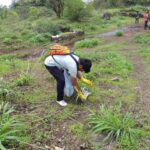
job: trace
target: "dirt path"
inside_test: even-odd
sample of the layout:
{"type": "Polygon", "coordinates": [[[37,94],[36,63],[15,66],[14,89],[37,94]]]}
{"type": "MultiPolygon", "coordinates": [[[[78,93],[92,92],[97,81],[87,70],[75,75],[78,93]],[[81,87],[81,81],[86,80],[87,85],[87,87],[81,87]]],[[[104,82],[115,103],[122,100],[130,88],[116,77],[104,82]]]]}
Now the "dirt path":
{"type": "Polygon", "coordinates": [[[122,51],[123,53],[129,60],[133,65],[133,70],[134,70],[132,74],[133,78],[137,80],[137,87],[135,87],[135,91],[136,90],[138,95],[137,96],[135,107],[135,111],[142,113],[144,115],[149,115],[150,113],[150,73],[148,73],[144,66],[142,58],[139,56],[138,55],[137,51],[138,51],[137,47],[139,46],[133,41],[133,37],[138,33],[142,34],[145,33],[145,32],[142,27],[143,26],[136,27],[138,26],[132,27],[130,31],[127,32],[121,37],[119,39],[116,37],[110,38],[112,37],[107,37],[106,40],[107,42],[114,41],[121,42],[125,41],[125,46],[122,51]]]}

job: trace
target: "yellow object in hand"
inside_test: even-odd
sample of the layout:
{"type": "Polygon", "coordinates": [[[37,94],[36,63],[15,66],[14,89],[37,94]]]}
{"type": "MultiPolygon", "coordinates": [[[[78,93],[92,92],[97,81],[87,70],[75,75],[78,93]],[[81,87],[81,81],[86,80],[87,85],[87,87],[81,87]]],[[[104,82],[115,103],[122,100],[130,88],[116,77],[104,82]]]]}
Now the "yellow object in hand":
{"type": "Polygon", "coordinates": [[[90,86],[93,86],[93,82],[83,77],[81,77],[80,80],[90,86]]]}
{"type": "Polygon", "coordinates": [[[81,100],[85,101],[87,98],[87,96],[86,96],[80,91],[79,90],[78,94],[81,100]]]}
{"type": "Polygon", "coordinates": [[[78,90],[75,86],[75,89],[79,97],[82,101],[85,101],[87,98],[88,97],[81,92],[83,91],[78,90]]]}

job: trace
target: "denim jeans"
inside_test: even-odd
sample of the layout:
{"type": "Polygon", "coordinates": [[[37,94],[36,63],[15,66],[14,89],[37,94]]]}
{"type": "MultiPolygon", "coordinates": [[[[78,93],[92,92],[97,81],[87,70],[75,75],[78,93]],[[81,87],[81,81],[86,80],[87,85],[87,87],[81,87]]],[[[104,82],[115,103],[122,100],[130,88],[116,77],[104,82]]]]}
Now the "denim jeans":
{"type": "Polygon", "coordinates": [[[62,70],[61,70],[57,67],[44,66],[46,67],[46,68],[50,73],[50,75],[51,73],[56,80],[57,82],[57,101],[59,101],[63,100],[64,96],[64,92],[65,80],[64,75],[62,70]]]}

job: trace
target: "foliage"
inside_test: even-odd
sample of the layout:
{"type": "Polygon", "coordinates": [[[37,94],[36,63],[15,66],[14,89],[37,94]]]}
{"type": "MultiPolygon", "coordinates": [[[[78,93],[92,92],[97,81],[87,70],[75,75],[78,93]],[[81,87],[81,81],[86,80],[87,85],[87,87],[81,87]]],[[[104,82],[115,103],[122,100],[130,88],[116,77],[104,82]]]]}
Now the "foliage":
{"type": "Polygon", "coordinates": [[[7,45],[11,45],[13,42],[14,41],[10,38],[4,38],[3,42],[7,45]]]}
{"type": "Polygon", "coordinates": [[[47,3],[49,7],[53,9],[57,16],[57,17],[61,18],[59,17],[63,16],[64,4],[64,0],[47,0],[47,3]]]}
{"type": "Polygon", "coordinates": [[[120,148],[127,148],[134,147],[135,150],[139,145],[139,141],[138,141],[140,137],[145,135],[145,133],[144,129],[139,128],[138,129],[135,121],[131,116],[131,114],[127,113],[122,113],[121,110],[121,106],[115,106],[114,108],[110,108],[108,109],[103,105],[99,108],[101,109],[97,112],[92,112],[89,117],[89,123],[91,124],[93,132],[97,133],[98,134],[103,133],[105,136],[104,141],[114,141],[114,140],[119,143],[120,148]]]}
{"type": "Polygon", "coordinates": [[[23,60],[16,58],[18,57],[12,54],[4,54],[6,55],[1,55],[0,58],[0,65],[1,63],[0,68],[0,74],[3,75],[10,73],[12,73],[16,71],[19,71],[26,66],[26,64],[23,60]]]}
{"type": "Polygon", "coordinates": [[[14,117],[10,116],[14,110],[12,107],[10,107],[8,103],[1,102],[0,107],[0,115],[1,113],[0,122],[0,149],[2,150],[6,150],[6,145],[8,146],[11,141],[14,141],[16,144],[16,141],[18,137],[17,137],[16,133],[19,133],[19,126],[21,125],[19,122],[18,123],[14,117]]]}
{"type": "Polygon", "coordinates": [[[52,21],[48,19],[49,20],[39,20],[37,23],[37,27],[35,28],[37,32],[42,33],[52,33],[50,34],[55,35],[59,33],[59,25],[54,22],[52,22],[52,21]]]}
{"type": "Polygon", "coordinates": [[[11,85],[10,85],[3,81],[3,79],[0,79],[0,100],[4,100],[5,99],[9,96],[14,95],[14,91],[12,90],[11,85]]]}
{"type": "Polygon", "coordinates": [[[90,3],[86,5],[81,1],[83,0],[73,0],[75,1],[66,0],[65,3],[65,13],[66,17],[70,19],[72,21],[81,21],[85,18],[91,16],[92,6],[90,3]]]}
{"type": "Polygon", "coordinates": [[[3,6],[0,6],[0,18],[2,19],[6,19],[8,14],[8,10],[7,7],[3,6]]]}
{"type": "Polygon", "coordinates": [[[149,45],[150,43],[149,39],[150,37],[150,33],[149,32],[144,35],[135,35],[134,40],[136,43],[142,44],[146,45],[145,44],[149,45]]]}
{"type": "Polygon", "coordinates": [[[116,31],[116,36],[123,36],[123,32],[119,31],[117,33],[116,31]]]}
{"type": "Polygon", "coordinates": [[[20,86],[27,86],[31,84],[32,79],[30,75],[26,73],[21,73],[23,74],[20,74],[19,78],[16,80],[14,80],[15,85],[20,86]]]}
{"type": "Polygon", "coordinates": [[[110,7],[123,6],[127,6],[125,5],[129,6],[137,4],[143,4],[141,5],[150,4],[149,0],[115,0],[117,1],[111,0],[94,0],[94,4],[95,8],[104,7],[110,7]]]}
{"type": "Polygon", "coordinates": [[[74,124],[71,124],[69,127],[69,131],[78,136],[79,137],[84,138],[82,137],[86,137],[85,132],[85,128],[84,124],[78,123],[74,124]]]}
{"type": "Polygon", "coordinates": [[[84,48],[85,47],[86,48],[90,48],[96,46],[98,44],[98,40],[96,39],[85,39],[87,40],[83,40],[75,43],[75,49],[84,48]]]}

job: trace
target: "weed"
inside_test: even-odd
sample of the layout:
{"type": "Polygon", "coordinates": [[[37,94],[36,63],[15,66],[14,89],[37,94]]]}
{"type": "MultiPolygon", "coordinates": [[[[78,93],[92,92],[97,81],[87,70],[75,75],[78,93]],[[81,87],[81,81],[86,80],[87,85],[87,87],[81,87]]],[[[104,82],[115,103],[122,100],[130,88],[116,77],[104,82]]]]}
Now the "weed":
{"type": "Polygon", "coordinates": [[[16,80],[14,80],[15,85],[20,86],[27,86],[31,84],[32,80],[31,76],[29,74],[23,73],[21,74],[20,74],[19,78],[16,80]]]}
{"type": "Polygon", "coordinates": [[[11,85],[8,84],[3,81],[0,80],[0,99],[4,100],[5,99],[8,97],[13,96],[14,98],[15,94],[15,93],[12,89],[11,85]]]}
{"type": "Polygon", "coordinates": [[[8,103],[1,102],[0,107],[0,111],[1,115],[0,120],[1,118],[0,125],[0,149],[2,150],[6,150],[6,145],[8,146],[12,140],[13,142],[14,140],[15,144],[18,137],[15,134],[19,132],[18,128],[21,124],[18,123],[14,117],[10,116],[13,111],[14,113],[14,109],[11,107],[10,107],[8,103]]]}
{"type": "Polygon", "coordinates": [[[69,125],[69,132],[70,132],[81,138],[85,138],[86,136],[85,132],[85,128],[84,124],[80,123],[76,123],[76,124],[69,125]]]}
{"type": "Polygon", "coordinates": [[[103,104],[100,108],[101,109],[97,112],[92,112],[89,116],[89,123],[91,124],[93,132],[97,133],[98,134],[103,133],[105,136],[104,141],[114,141],[118,142],[120,148],[127,147],[134,147],[134,148],[139,145],[139,141],[138,141],[140,137],[145,135],[145,133],[144,129],[140,128],[137,128],[136,122],[131,116],[128,112],[124,113],[121,112],[121,105],[117,106],[113,107],[115,108],[111,108],[107,109],[103,104]]]}
{"type": "Polygon", "coordinates": [[[7,45],[11,45],[13,42],[11,38],[4,38],[3,43],[5,43],[7,45]]]}

